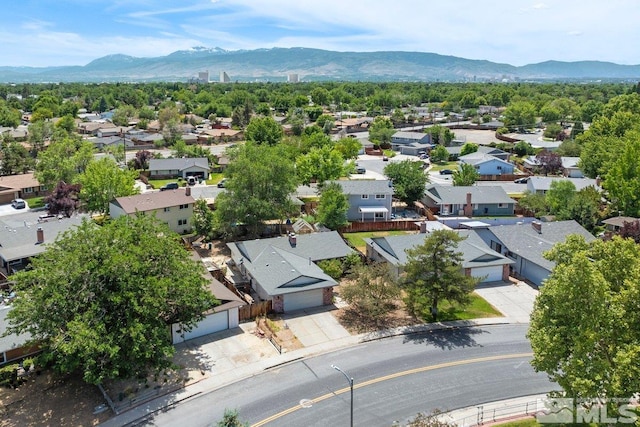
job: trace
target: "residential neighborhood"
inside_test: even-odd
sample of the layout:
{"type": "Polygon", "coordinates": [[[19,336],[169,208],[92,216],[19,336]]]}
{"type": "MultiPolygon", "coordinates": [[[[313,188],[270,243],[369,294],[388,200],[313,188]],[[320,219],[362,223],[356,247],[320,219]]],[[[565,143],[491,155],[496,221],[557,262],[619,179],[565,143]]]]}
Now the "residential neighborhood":
{"type": "MultiPolygon", "coordinates": [[[[571,244],[582,249],[639,240],[640,208],[624,188],[636,178],[628,174],[627,156],[607,157],[596,144],[601,136],[583,129],[601,116],[583,120],[576,106],[566,128],[556,129],[560,118],[543,120],[541,112],[530,127],[519,126],[508,103],[446,111],[440,103],[427,102],[388,109],[341,109],[324,96],[319,83],[296,111],[264,103],[259,111],[249,102],[205,114],[213,105],[194,103],[190,112],[183,102],[163,99],[133,107],[122,100],[110,106],[106,96],[87,106],[80,99],[64,98],[58,107],[74,105],[77,111],[39,120],[49,93],[38,93],[15,127],[2,132],[3,143],[0,158],[0,366],[7,367],[6,383],[17,390],[29,379],[41,355],[50,355],[58,340],[75,343],[64,348],[88,385],[101,385],[106,403],[99,422],[160,398],[166,360],[177,360],[181,377],[168,393],[184,393],[194,384],[213,384],[214,377],[261,368],[261,360],[290,361],[370,337],[403,335],[408,328],[456,327],[460,325],[529,324],[536,298],[550,282],[555,285],[566,261],[554,251],[571,244]],[[80,325],[96,313],[100,319],[99,331],[83,337],[80,325]],[[126,383],[129,368],[142,370],[148,387],[126,383]],[[110,374],[95,364],[85,364],[85,352],[111,366],[110,374]],[[98,350],[103,339],[124,350],[98,350]],[[163,354],[139,351],[144,335],[145,345],[163,354]],[[49,310],[54,314],[45,319],[40,312],[49,310]]],[[[624,140],[616,150],[631,150],[632,140],[624,140]]],[[[49,368],[63,362],[58,351],[49,368]]]]}

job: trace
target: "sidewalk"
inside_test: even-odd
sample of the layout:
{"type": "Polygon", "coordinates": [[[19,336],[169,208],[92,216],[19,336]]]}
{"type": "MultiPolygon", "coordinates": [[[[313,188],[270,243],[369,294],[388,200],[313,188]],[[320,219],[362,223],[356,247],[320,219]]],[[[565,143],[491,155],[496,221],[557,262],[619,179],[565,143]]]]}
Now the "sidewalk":
{"type": "Polygon", "coordinates": [[[544,394],[518,397],[501,401],[490,402],[479,405],[458,409],[441,415],[442,420],[455,423],[460,427],[483,425],[487,426],[500,423],[532,416],[547,409],[544,403],[548,396],[544,394]]]}
{"type": "Polygon", "coordinates": [[[445,329],[502,324],[510,324],[509,318],[488,318],[463,321],[444,322],[395,328],[387,330],[348,336],[331,341],[321,343],[282,354],[266,357],[240,367],[207,378],[178,390],[162,396],[113,417],[100,425],[104,427],[116,427],[125,426],[136,422],[162,409],[193,397],[213,391],[255,375],[269,369],[305,358],[374,340],[395,336],[445,329]]]}

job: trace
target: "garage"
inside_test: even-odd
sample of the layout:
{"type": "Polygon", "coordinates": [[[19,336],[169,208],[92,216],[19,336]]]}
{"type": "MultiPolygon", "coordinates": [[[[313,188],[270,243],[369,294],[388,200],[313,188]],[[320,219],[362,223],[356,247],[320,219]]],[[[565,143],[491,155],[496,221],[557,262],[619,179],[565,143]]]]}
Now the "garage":
{"type": "Polygon", "coordinates": [[[210,314],[201,321],[189,332],[185,332],[183,337],[180,325],[176,324],[172,325],[172,338],[174,344],[224,330],[228,329],[229,325],[229,311],[225,310],[220,312],[210,314]]]}
{"type": "Polygon", "coordinates": [[[283,312],[290,312],[307,308],[320,306],[323,305],[323,290],[321,287],[320,289],[316,289],[292,293],[286,294],[284,296],[284,303],[283,312]]]}
{"type": "Polygon", "coordinates": [[[502,264],[497,266],[472,268],[471,271],[472,276],[481,278],[487,276],[487,277],[482,280],[482,283],[496,281],[501,281],[503,280],[502,276],[503,268],[502,264]]]}

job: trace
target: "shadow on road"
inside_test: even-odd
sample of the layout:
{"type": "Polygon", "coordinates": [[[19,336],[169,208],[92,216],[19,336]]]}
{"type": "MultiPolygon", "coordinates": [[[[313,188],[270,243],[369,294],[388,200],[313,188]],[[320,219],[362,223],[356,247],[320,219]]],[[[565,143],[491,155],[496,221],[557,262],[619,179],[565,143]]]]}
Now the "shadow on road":
{"type": "Polygon", "coordinates": [[[477,328],[459,327],[422,332],[406,335],[403,341],[405,343],[422,344],[431,345],[443,349],[450,349],[464,347],[471,347],[480,346],[473,337],[487,332],[477,328]]]}

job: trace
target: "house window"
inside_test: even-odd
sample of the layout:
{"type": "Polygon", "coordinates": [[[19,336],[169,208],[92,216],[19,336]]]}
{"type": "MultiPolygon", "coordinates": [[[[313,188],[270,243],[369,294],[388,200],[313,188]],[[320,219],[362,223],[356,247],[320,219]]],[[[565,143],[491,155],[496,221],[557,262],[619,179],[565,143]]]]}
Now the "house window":
{"type": "Polygon", "coordinates": [[[49,188],[45,185],[41,185],[40,188],[41,191],[47,191],[48,189],[49,188]]]}
{"type": "Polygon", "coordinates": [[[376,194],[375,197],[377,199],[385,199],[386,197],[386,195],[382,194],[376,194]]]}
{"type": "Polygon", "coordinates": [[[365,194],[361,195],[361,198],[364,199],[368,199],[369,197],[369,195],[365,194]]]}
{"type": "Polygon", "coordinates": [[[502,170],[502,166],[497,166],[497,170],[502,170]]]}
{"type": "Polygon", "coordinates": [[[33,187],[26,187],[28,188],[24,188],[23,191],[26,194],[32,193],[33,191],[33,187]]]}
{"type": "Polygon", "coordinates": [[[164,212],[170,212],[170,207],[165,207],[164,210],[164,212]]]}
{"type": "Polygon", "coordinates": [[[378,219],[384,219],[384,213],[382,212],[375,212],[375,218],[378,219]]]}
{"type": "Polygon", "coordinates": [[[179,209],[187,209],[189,206],[189,204],[181,204],[179,207],[179,209]]]}
{"type": "Polygon", "coordinates": [[[178,226],[187,225],[187,219],[179,219],[178,222],[178,226]]]}
{"type": "Polygon", "coordinates": [[[503,203],[499,203],[498,206],[498,208],[506,208],[507,206],[507,204],[503,203]]]}

